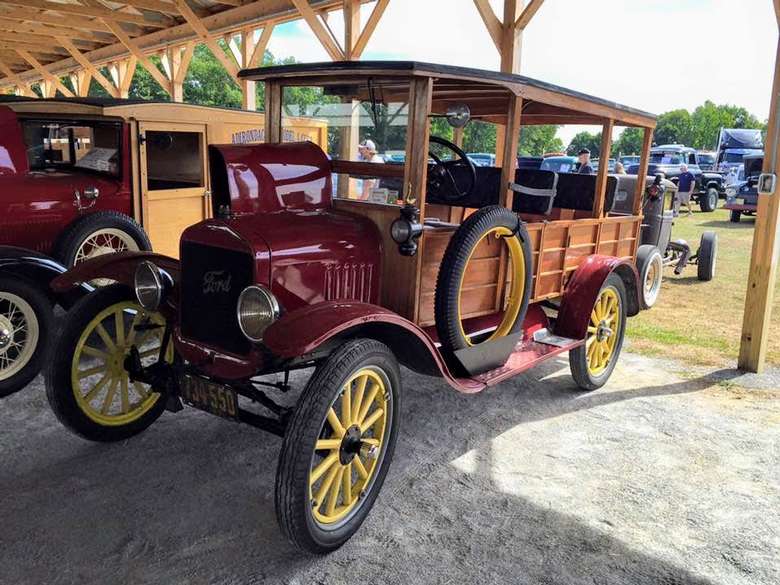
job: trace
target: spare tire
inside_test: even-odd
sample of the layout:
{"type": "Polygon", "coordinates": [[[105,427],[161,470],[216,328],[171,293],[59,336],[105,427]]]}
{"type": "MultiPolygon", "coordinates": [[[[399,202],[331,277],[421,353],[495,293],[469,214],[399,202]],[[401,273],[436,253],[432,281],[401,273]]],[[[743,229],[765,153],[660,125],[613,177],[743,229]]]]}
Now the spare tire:
{"type": "Polygon", "coordinates": [[[697,253],[697,272],[698,280],[703,281],[711,281],[715,275],[718,242],[717,233],[712,231],[707,231],[702,234],[699,249],[697,253]]]}
{"type": "Polygon", "coordinates": [[[513,211],[499,206],[489,206],[481,209],[466,219],[454,234],[447,247],[438,274],[435,292],[435,315],[437,332],[444,352],[449,353],[520,331],[527,311],[532,287],[531,251],[528,234],[525,225],[513,211]],[[481,242],[489,237],[501,238],[507,246],[512,282],[502,319],[495,331],[478,339],[473,339],[465,333],[462,322],[461,299],[465,277],[475,251],[481,242]]]}

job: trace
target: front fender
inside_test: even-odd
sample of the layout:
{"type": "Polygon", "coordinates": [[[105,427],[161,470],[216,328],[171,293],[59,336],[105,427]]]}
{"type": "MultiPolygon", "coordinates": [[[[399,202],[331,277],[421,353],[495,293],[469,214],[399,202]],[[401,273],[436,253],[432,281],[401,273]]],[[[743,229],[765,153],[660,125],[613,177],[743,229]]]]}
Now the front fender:
{"type": "Polygon", "coordinates": [[[78,264],[52,281],[51,285],[55,292],[61,293],[81,284],[100,278],[107,278],[130,287],[134,287],[134,277],[136,268],[139,263],[145,260],[151,261],[170,275],[174,282],[174,288],[178,285],[180,278],[180,264],[178,260],[163,255],[150,252],[121,252],[117,253],[101,255],[78,264]]]}
{"type": "Polygon", "coordinates": [[[18,247],[0,246],[0,274],[7,274],[23,280],[43,290],[49,297],[53,303],[57,303],[67,309],[85,294],[93,290],[89,284],[81,284],[66,291],[57,293],[50,288],[51,282],[66,272],[66,268],[58,262],[47,256],[37,252],[18,247]]]}
{"type": "Polygon", "coordinates": [[[449,381],[454,380],[432,339],[420,327],[389,310],[372,304],[357,302],[327,301],[304,307],[283,316],[268,328],[264,336],[264,344],[274,355],[286,359],[290,359],[313,354],[329,342],[357,337],[368,337],[377,339],[388,345],[401,363],[413,370],[426,375],[443,376],[449,381]]]}
{"type": "Polygon", "coordinates": [[[584,339],[586,335],[591,313],[600,291],[610,274],[615,273],[619,275],[625,284],[627,296],[627,316],[636,315],[640,310],[639,288],[639,275],[633,262],[615,257],[600,255],[594,255],[587,258],[576,270],[566,286],[555,327],[555,334],[573,339],[584,339]]]}

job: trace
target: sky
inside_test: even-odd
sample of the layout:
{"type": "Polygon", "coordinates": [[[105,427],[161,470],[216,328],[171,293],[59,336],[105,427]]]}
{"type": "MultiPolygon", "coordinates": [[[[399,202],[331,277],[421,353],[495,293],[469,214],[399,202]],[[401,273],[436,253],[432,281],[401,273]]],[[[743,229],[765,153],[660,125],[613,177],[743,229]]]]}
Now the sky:
{"type": "MultiPolygon", "coordinates": [[[[743,106],[762,120],[767,119],[777,45],[777,30],[772,0],[546,0],[523,35],[522,74],[658,114],[678,107],[692,110],[706,100],[743,106]]],[[[471,0],[392,0],[363,55],[363,59],[409,59],[495,70],[499,68],[499,56],[471,0]]],[[[299,61],[323,61],[329,58],[304,22],[299,21],[276,27],[268,49],[277,57],[293,56],[299,61]]],[[[343,20],[341,12],[333,12],[328,22],[338,37],[343,38],[343,20]]],[[[559,134],[566,141],[580,128],[564,128],[559,134]]],[[[497,15],[502,13],[502,0],[490,0],[497,15]]],[[[362,7],[364,23],[373,4],[362,7]]]]}

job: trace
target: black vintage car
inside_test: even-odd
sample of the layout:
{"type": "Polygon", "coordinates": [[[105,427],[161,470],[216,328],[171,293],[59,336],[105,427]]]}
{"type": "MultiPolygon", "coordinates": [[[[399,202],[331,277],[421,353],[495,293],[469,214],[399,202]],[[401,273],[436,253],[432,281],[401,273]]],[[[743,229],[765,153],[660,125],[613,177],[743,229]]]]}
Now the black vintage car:
{"type": "Polygon", "coordinates": [[[66,271],[65,267],[45,255],[18,247],[0,246],[0,397],[6,396],[24,388],[39,372],[45,360],[48,344],[53,334],[53,309],[57,304],[67,309],[85,293],[93,289],[88,285],[83,285],[74,291],[60,295],[53,293],[49,286],[52,279],[66,271]]]}
{"type": "MultiPolygon", "coordinates": [[[[699,165],[699,154],[695,149],[680,145],[660,145],[652,148],[650,152],[650,162],[647,174],[654,176],[661,173],[668,179],[676,183],[681,173],[681,165],[686,164],[696,180],[696,188],[693,194],[693,199],[697,201],[702,211],[707,212],[714,211],[717,207],[720,196],[725,194],[725,185],[723,175],[717,172],[703,171],[699,165]]],[[[638,171],[638,165],[632,165],[628,172],[635,175],[638,171]]]]}
{"type": "Polygon", "coordinates": [[[726,188],[727,203],[724,207],[730,211],[730,221],[736,223],[740,221],[742,215],[753,215],[757,212],[758,196],[758,179],[761,174],[763,165],[763,155],[744,156],[744,169],[740,170],[740,180],[726,188]]]}

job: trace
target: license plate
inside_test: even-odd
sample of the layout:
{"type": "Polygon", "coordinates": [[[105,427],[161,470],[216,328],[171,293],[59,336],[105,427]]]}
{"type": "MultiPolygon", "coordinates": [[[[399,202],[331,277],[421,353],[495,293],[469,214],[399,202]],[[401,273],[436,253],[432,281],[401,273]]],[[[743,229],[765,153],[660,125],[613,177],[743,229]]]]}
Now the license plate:
{"type": "Polygon", "coordinates": [[[183,375],[179,387],[181,398],[189,405],[218,416],[238,421],[238,404],[237,393],[229,387],[211,382],[197,376],[183,375]]]}

